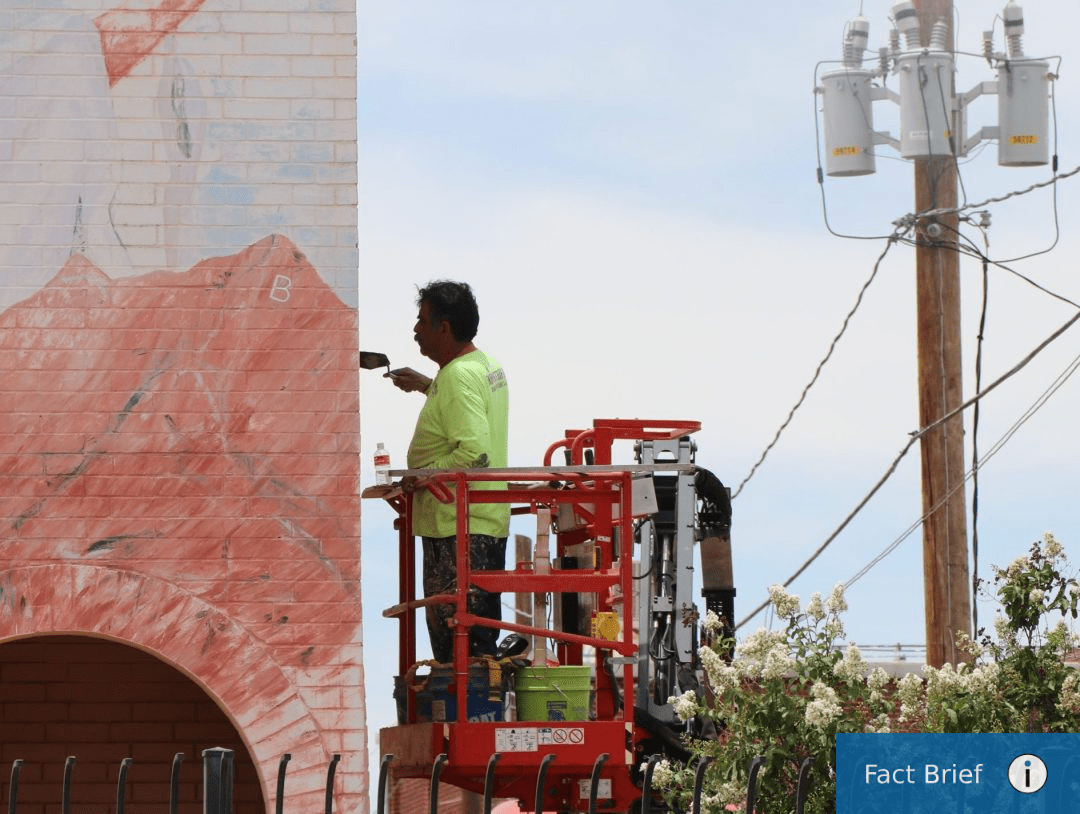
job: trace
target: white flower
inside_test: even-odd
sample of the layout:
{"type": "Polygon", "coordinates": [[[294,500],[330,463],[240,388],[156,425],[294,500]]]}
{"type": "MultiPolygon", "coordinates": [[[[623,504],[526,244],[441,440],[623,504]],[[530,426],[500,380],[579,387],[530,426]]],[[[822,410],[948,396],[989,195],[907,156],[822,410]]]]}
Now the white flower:
{"type": "Polygon", "coordinates": [[[814,699],[807,704],[805,712],[805,719],[807,724],[820,729],[824,729],[841,715],[842,711],[837,694],[832,688],[819,682],[815,682],[811,689],[811,695],[814,699]]]}
{"type": "Polygon", "coordinates": [[[825,624],[825,633],[827,638],[830,642],[843,638],[845,631],[841,620],[836,616],[831,616],[825,624]]]}
{"type": "Polygon", "coordinates": [[[1027,556],[1019,556],[1006,568],[1006,576],[1013,577],[1026,570],[1030,567],[1031,563],[1027,556]]]}
{"type": "Polygon", "coordinates": [[[721,631],[723,627],[722,619],[711,609],[706,611],[703,623],[703,627],[706,632],[717,633],[721,631]]]}
{"type": "Polygon", "coordinates": [[[1009,628],[1009,621],[1004,615],[999,612],[995,614],[993,622],[995,633],[1000,641],[1007,642],[1011,640],[1012,636],[1012,632],[1009,628]]]}
{"type": "Polygon", "coordinates": [[[739,676],[737,670],[725,661],[710,647],[704,646],[699,649],[699,656],[708,681],[717,696],[722,696],[739,685],[739,676]]]}
{"type": "Polygon", "coordinates": [[[1045,553],[1048,559],[1056,559],[1063,554],[1063,545],[1055,538],[1051,532],[1047,531],[1044,534],[1045,553]]]}
{"type": "Polygon", "coordinates": [[[791,654],[788,645],[786,643],[774,645],[767,655],[761,670],[761,678],[766,681],[782,677],[793,672],[797,665],[791,654]]]}
{"type": "Polygon", "coordinates": [[[676,777],[676,772],[669,761],[665,760],[660,761],[654,765],[652,777],[652,782],[655,788],[663,788],[672,784],[676,777]]]}
{"type": "Polygon", "coordinates": [[[849,682],[861,679],[865,669],[865,663],[861,656],[860,652],[854,643],[850,643],[845,654],[844,658],[837,662],[833,670],[834,675],[841,679],[849,682]]]}
{"type": "Polygon", "coordinates": [[[699,710],[695,693],[691,690],[688,690],[680,696],[673,696],[668,698],[668,703],[672,705],[676,716],[684,723],[695,717],[699,710]]]}
{"type": "Polygon", "coordinates": [[[873,668],[868,674],[866,679],[867,687],[874,691],[879,691],[885,687],[889,682],[889,675],[884,669],[879,666],[873,668]]]}
{"type": "Polygon", "coordinates": [[[975,640],[974,640],[965,632],[961,631],[957,633],[957,645],[958,649],[971,655],[976,661],[982,657],[985,652],[985,648],[975,640]]]}
{"type": "Polygon", "coordinates": [[[1037,588],[1033,588],[1029,595],[1029,599],[1032,603],[1037,604],[1042,604],[1044,597],[1044,590],[1037,588]]]}
{"type": "Polygon", "coordinates": [[[820,592],[814,592],[811,596],[806,608],[806,612],[809,617],[816,622],[818,622],[825,618],[826,614],[825,606],[820,592]]]}
{"type": "Polygon", "coordinates": [[[746,792],[746,785],[736,780],[722,784],[718,789],[716,796],[717,802],[726,806],[731,805],[737,805],[745,802],[746,792]]]}
{"type": "Polygon", "coordinates": [[[734,663],[739,676],[752,679],[770,678],[782,675],[794,667],[794,663],[791,659],[786,633],[782,631],[769,631],[765,629],[758,629],[737,646],[738,657],[734,663]]]}
{"type": "Polygon", "coordinates": [[[783,586],[777,584],[769,587],[768,591],[770,600],[774,607],[777,616],[784,619],[790,619],[798,614],[800,605],[800,596],[788,593],[783,586]]]}
{"type": "Polygon", "coordinates": [[[907,673],[901,679],[898,686],[898,695],[901,701],[901,721],[909,720],[920,712],[923,707],[923,698],[924,684],[921,678],[913,673],[907,673]]]}
{"type": "Polygon", "coordinates": [[[1064,714],[1070,714],[1075,715],[1080,714],[1080,675],[1073,670],[1065,679],[1062,685],[1060,698],[1057,704],[1057,708],[1064,714]]]}
{"type": "Polygon", "coordinates": [[[737,651],[742,658],[756,662],[764,662],[770,650],[781,643],[786,646],[787,638],[783,631],[771,631],[761,628],[752,633],[741,643],[737,647],[737,651]]]}
{"type": "Polygon", "coordinates": [[[837,614],[847,611],[848,607],[844,594],[844,588],[842,584],[838,583],[833,588],[829,598],[826,602],[826,607],[830,613],[837,614]]]}

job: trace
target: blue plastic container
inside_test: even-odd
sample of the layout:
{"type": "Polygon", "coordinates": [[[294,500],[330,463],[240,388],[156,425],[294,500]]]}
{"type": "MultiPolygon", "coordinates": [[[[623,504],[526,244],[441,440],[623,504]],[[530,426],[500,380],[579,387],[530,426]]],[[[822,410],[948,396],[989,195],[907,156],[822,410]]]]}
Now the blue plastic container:
{"type": "MultiPolygon", "coordinates": [[[[457,708],[456,677],[452,668],[433,668],[422,688],[416,691],[417,722],[444,722],[457,720],[457,708]]],[[[497,684],[493,688],[489,670],[484,665],[473,665],[469,669],[467,695],[467,721],[472,722],[490,722],[503,720],[503,691],[500,672],[497,684]]],[[[399,691],[402,687],[399,676],[396,680],[395,696],[397,700],[399,723],[404,723],[404,698],[399,691]]]]}

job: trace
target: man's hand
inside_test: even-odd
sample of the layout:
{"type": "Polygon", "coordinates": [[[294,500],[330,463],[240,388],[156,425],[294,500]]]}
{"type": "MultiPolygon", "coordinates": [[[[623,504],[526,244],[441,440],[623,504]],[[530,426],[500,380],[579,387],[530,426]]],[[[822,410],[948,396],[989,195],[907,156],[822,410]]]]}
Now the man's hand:
{"type": "Polygon", "coordinates": [[[393,369],[384,375],[384,378],[390,378],[393,384],[405,392],[412,392],[416,391],[426,393],[431,384],[432,380],[420,373],[408,367],[393,369]]]}

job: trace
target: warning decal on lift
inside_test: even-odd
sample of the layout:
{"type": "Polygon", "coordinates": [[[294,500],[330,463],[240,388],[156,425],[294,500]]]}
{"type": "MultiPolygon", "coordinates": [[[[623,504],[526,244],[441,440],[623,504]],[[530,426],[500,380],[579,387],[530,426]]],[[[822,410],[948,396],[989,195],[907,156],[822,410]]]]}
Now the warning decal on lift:
{"type": "Polygon", "coordinates": [[[497,728],[495,732],[495,748],[497,752],[535,752],[538,748],[537,730],[533,728],[497,728]]]}
{"type": "MultiPolygon", "coordinates": [[[[611,799],[612,795],[611,783],[610,779],[602,778],[598,782],[596,799],[611,799]]],[[[591,780],[579,780],[579,797],[582,799],[589,799],[591,795],[591,780]]]]}
{"type": "Polygon", "coordinates": [[[578,745],[584,743],[585,729],[580,727],[573,728],[543,728],[538,730],[539,742],[542,745],[558,745],[567,744],[578,745]]]}
{"type": "Polygon", "coordinates": [[[541,746],[582,745],[585,741],[585,729],[581,727],[550,727],[530,728],[499,728],[495,730],[495,750],[501,752],[535,752],[541,746]]]}

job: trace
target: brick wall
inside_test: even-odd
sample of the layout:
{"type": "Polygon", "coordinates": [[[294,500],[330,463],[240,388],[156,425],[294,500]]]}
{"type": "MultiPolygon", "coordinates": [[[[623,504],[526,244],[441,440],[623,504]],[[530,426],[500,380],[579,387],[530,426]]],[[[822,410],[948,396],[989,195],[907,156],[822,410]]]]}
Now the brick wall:
{"type": "MultiPolygon", "coordinates": [[[[184,750],[197,777],[195,749],[219,737],[237,745],[244,805],[273,807],[278,761],[290,751],[286,808],[321,810],[329,759],[339,752],[335,801],[339,811],[366,812],[368,787],[361,648],[358,477],[355,0],[10,0],[0,8],[0,665],[3,681],[41,669],[43,651],[63,662],[62,679],[18,682],[27,695],[0,700],[0,755],[26,759],[21,799],[37,794],[55,810],[64,756],[77,755],[76,779],[110,785],[125,749],[160,757],[184,750]],[[105,699],[79,706],[80,676],[93,673],[105,699]],[[81,721],[71,717],[112,710],[115,721],[81,721]],[[194,705],[197,721],[163,720],[194,705]],[[132,690],[131,704],[108,699],[121,686],[132,690]],[[92,753],[111,757],[91,769],[92,753]],[[34,763],[33,754],[62,758],[34,763]]],[[[163,810],[160,781],[133,753],[143,807],[163,810]]],[[[115,805],[114,784],[98,808],[115,805]]]]}
{"type": "Polygon", "coordinates": [[[209,696],[184,675],[149,654],[106,640],[61,636],[19,640],[0,647],[0,706],[4,727],[0,758],[6,768],[21,759],[16,810],[22,814],[44,814],[55,811],[67,756],[78,758],[72,773],[70,808],[72,814],[94,814],[115,805],[121,761],[128,756],[134,760],[127,774],[125,802],[136,810],[164,810],[160,802],[169,799],[171,770],[176,751],[183,752],[178,799],[180,812],[201,811],[201,751],[216,746],[237,750],[233,799],[237,814],[257,814],[262,808],[262,796],[255,770],[236,729],[209,696]]]}

